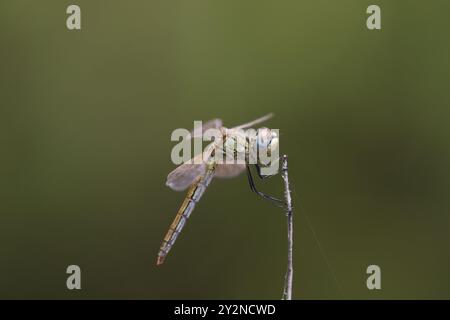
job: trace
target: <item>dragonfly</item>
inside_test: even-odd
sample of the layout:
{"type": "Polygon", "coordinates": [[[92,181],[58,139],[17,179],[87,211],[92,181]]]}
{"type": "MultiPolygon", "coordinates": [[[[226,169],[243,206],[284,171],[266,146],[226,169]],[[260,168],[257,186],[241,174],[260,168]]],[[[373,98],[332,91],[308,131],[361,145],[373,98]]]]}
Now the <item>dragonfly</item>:
{"type": "MultiPolygon", "coordinates": [[[[248,147],[241,147],[249,141],[243,130],[266,121],[274,115],[268,114],[262,117],[247,123],[229,129],[222,126],[222,119],[215,119],[205,122],[200,130],[191,131],[191,138],[198,138],[209,129],[220,129],[220,137],[209,144],[201,153],[190,160],[185,162],[168,174],[166,185],[176,191],[183,191],[187,189],[187,193],[181,205],[160,246],[156,264],[161,266],[197,204],[210,184],[213,178],[233,178],[246,171],[251,191],[262,197],[275,203],[280,206],[285,206],[283,201],[257,190],[250,168],[251,163],[255,165],[259,177],[263,179],[269,177],[261,172],[263,165],[256,159],[250,160],[248,147]],[[237,157],[240,152],[244,162],[238,163],[218,162],[218,153],[227,157],[237,157]]],[[[278,148],[279,140],[277,131],[266,128],[260,128],[256,135],[256,145],[261,150],[267,150],[271,148],[278,148]]]]}

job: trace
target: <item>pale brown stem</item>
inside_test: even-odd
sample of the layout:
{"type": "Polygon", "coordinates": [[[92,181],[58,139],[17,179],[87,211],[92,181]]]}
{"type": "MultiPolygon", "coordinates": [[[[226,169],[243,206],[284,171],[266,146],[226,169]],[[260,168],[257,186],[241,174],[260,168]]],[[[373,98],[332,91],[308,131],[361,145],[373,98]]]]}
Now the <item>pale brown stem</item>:
{"type": "Polygon", "coordinates": [[[288,158],[286,154],[282,158],[282,166],[281,171],[282,177],[284,184],[284,190],[286,205],[287,226],[288,234],[288,260],[287,269],[286,273],[285,278],[284,290],[282,300],[292,300],[292,293],[293,271],[293,224],[292,207],[292,203],[289,183],[288,174],[288,158]]]}

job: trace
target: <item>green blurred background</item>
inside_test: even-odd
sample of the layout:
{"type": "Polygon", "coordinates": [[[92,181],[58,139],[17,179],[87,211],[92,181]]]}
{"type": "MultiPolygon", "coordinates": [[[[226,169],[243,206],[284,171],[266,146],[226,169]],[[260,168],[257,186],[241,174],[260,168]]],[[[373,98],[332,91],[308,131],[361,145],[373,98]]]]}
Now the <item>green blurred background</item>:
{"type": "MultiPolygon", "coordinates": [[[[1,146],[0,187],[0,298],[124,298],[153,299],[184,298],[280,299],[286,263],[286,219],[282,212],[250,192],[245,176],[230,180],[215,180],[200,202],[162,268],[154,266],[159,245],[184,196],[165,187],[165,177],[174,167],[170,160],[172,130],[181,127],[190,128],[195,120],[221,117],[228,126],[240,124],[272,111],[276,115],[267,125],[281,130],[281,152],[289,155],[295,210],[294,297],[298,299],[450,298],[450,171],[449,81],[450,77],[449,4],[447,0],[420,1],[416,0],[381,1],[349,0],[267,1],[208,0],[180,1],[75,1],[82,9],[82,31],[68,31],[65,24],[68,1],[3,0],[0,4],[0,135],[1,146]],[[366,287],[366,266],[376,264],[382,268],[382,291],[369,291],[366,287]],[[366,7],[378,3],[382,11],[382,31],[369,31],[366,27],[366,7]],[[66,266],[76,264],[82,268],[82,291],[66,290],[66,266]]],[[[278,177],[258,184],[267,193],[281,195],[281,181],[278,177]]]]}

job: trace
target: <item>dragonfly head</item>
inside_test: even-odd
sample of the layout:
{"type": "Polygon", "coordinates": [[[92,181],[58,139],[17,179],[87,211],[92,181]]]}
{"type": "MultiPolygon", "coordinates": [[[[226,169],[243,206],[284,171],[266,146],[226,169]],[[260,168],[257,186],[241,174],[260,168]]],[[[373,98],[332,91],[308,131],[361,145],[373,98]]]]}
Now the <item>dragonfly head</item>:
{"type": "Polygon", "coordinates": [[[258,148],[258,164],[261,171],[259,172],[263,175],[268,176],[276,174],[278,172],[279,164],[278,158],[279,152],[279,139],[278,130],[270,129],[266,128],[262,128],[258,130],[257,144],[258,148]]]}
{"type": "Polygon", "coordinates": [[[278,149],[279,145],[279,141],[278,132],[274,130],[272,130],[268,128],[260,128],[258,131],[257,144],[259,151],[264,153],[270,156],[271,155],[271,151],[274,150],[278,149]]]}

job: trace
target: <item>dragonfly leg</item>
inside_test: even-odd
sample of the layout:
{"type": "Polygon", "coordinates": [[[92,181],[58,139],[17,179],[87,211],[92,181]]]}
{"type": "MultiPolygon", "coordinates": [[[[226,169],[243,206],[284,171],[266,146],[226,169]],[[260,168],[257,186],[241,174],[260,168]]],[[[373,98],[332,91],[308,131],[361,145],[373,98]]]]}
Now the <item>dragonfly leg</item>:
{"type": "Polygon", "coordinates": [[[258,176],[261,180],[265,180],[266,179],[275,176],[273,175],[263,175],[261,172],[261,167],[257,164],[255,164],[256,169],[258,176]]]}
{"type": "Polygon", "coordinates": [[[250,167],[247,165],[246,167],[247,171],[247,175],[249,183],[251,190],[263,198],[272,202],[276,204],[276,205],[284,208],[285,204],[284,201],[281,200],[266,194],[257,190],[251,173],[250,167]]]}
{"type": "MultiPolygon", "coordinates": [[[[260,179],[263,180],[274,176],[276,174],[268,175],[263,175],[261,172],[261,166],[259,164],[255,164],[256,170],[257,168],[257,173],[260,179]]],[[[281,157],[279,157],[276,161],[280,162],[281,157]]]]}

